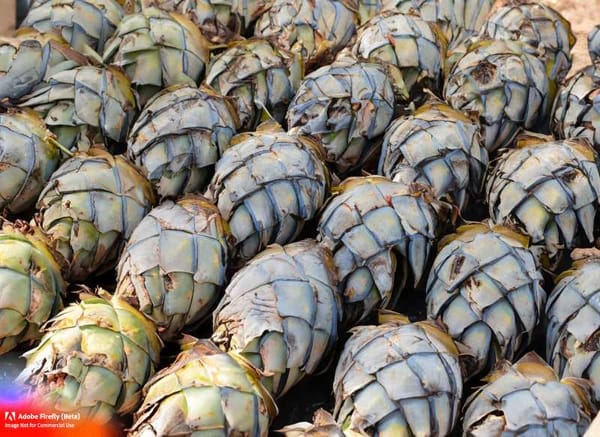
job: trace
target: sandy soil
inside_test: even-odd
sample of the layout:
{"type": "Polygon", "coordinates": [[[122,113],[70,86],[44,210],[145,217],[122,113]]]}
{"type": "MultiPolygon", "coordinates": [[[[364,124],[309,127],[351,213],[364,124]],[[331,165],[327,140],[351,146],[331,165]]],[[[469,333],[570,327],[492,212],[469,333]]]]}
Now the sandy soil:
{"type": "Polygon", "coordinates": [[[574,65],[573,72],[590,63],[589,57],[587,53],[587,34],[596,24],[600,24],[600,0],[544,0],[545,3],[560,11],[571,24],[573,30],[577,38],[577,42],[573,52],[574,56],[574,65]]]}

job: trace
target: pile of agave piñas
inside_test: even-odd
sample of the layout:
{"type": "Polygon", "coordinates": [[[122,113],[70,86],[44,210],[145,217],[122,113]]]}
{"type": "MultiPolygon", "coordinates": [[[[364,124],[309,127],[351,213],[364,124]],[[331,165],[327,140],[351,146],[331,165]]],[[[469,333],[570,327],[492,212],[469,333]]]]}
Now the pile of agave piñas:
{"type": "Polygon", "coordinates": [[[432,0],[34,0],[20,29],[0,42],[0,364],[21,354],[25,359],[13,385],[54,411],[79,413],[98,422],[119,424],[121,433],[133,436],[267,436],[272,431],[294,436],[583,436],[600,406],[600,25],[590,32],[590,65],[571,73],[573,38],[569,22],[543,1],[432,0]]]}

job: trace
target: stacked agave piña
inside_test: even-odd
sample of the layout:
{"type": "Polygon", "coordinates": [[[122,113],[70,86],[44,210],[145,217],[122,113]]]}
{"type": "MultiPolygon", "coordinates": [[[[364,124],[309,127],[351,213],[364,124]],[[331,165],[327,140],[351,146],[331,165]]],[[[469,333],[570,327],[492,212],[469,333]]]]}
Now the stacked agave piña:
{"type": "Polygon", "coordinates": [[[596,25],[590,32],[588,36],[588,49],[589,53],[592,63],[595,63],[600,60],[600,25],[596,25]]]}
{"type": "Polygon", "coordinates": [[[376,308],[393,308],[410,277],[417,286],[429,262],[433,243],[443,225],[443,210],[430,191],[428,187],[418,183],[402,184],[377,176],[359,178],[349,178],[340,185],[323,210],[318,227],[318,237],[322,245],[332,250],[335,264],[339,277],[344,306],[344,325],[350,326],[365,318],[376,308]]]}
{"type": "Polygon", "coordinates": [[[571,30],[570,23],[557,11],[551,7],[540,2],[534,1],[510,0],[503,6],[498,8],[485,22],[480,34],[486,37],[503,40],[517,40],[525,43],[535,48],[540,58],[544,61],[550,78],[558,82],[562,81],[567,75],[572,65],[571,52],[576,40],[571,30]]]}
{"type": "Polygon", "coordinates": [[[49,77],[59,72],[88,64],[88,59],[69,47],[61,37],[53,33],[41,33],[34,30],[23,29],[18,31],[14,38],[0,38],[0,99],[7,99],[13,104],[17,104],[25,96],[31,93],[35,88],[48,81],[49,77]]]}
{"type": "Polygon", "coordinates": [[[298,55],[288,51],[262,39],[252,39],[244,41],[236,42],[212,60],[207,70],[206,77],[206,83],[223,95],[229,97],[236,107],[239,115],[241,128],[245,130],[254,130],[262,120],[273,118],[278,122],[282,122],[287,108],[298,88],[303,77],[302,58],[298,55]]]}
{"type": "Polygon", "coordinates": [[[322,143],[326,153],[326,159],[336,172],[342,175],[361,167],[377,150],[377,142],[393,118],[396,101],[392,82],[384,66],[376,63],[359,61],[351,56],[344,56],[332,64],[320,68],[306,76],[289,106],[286,118],[290,132],[314,136],[322,143]]]}
{"type": "Polygon", "coordinates": [[[323,153],[319,144],[311,138],[304,136],[295,136],[282,132],[280,126],[273,123],[262,124],[256,132],[236,136],[215,167],[215,173],[207,191],[207,197],[215,202],[223,217],[228,223],[235,241],[233,257],[243,260],[248,260],[272,243],[283,244],[293,241],[298,237],[306,222],[313,218],[326,199],[329,189],[329,173],[323,162],[323,153]]]}
{"type": "Polygon", "coordinates": [[[112,38],[107,41],[103,54],[104,62],[122,68],[138,92],[142,104],[162,88],[179,83],[197,84],[201,81],[209,56],[209,44],[192,21],[178,14],[166,12],[156,8],[148,8],[142,12],[126,16],[119,24],[112,38]]]}
{"type": "Polygon", "coordinates": [[[277,413],[277,408],[270,395],[260,382],[260,373],[245,359],[237,353],[223,352],[210,341],[186,338],[181,352],[173,363],[156,374],[144,388],[144,396],[142,404],[135,416],[135,421],[128,435],[145,437],[156,436],[208,434],[266,437],[269,433],[269,425],[277,413]]]}
{"type": "Polygon", "coordinates": [[[600,252],[596,249],[580,249],[573,252],[574,262],[570,269],[563,272],[557,277],[556,284],[549,297],[546,309],[547,326],[546,339],[546,358],[560,377],[572,376],[584,378],[590,380],[593,385],[596,403],[600,400],[600,346],[598,340],[600,321],[600,310],[597,305],[600,289],[598,282],[598,272],[600,268],[600,252]]]}
{"type": "Polygon", "coordinates": [[[43,116],[48,128],[56,134],[59,142],[67,148],[74,148],[85,151],[96,143],[104,143],[108,148],[119,149],[125,141],[130,127],[138,111],[138,104],[129,79],[120,71],[113,67],[80,66],[72,69],[57,72],[46,78],[42,85],[34,88],[31,93],[21,98],[20,106],[32,108],[43,116]]]}
{"type": "Polygon", "coordinates": [[[56,316],[45,329],[45,334],[37,347],[26,353],[27,365],[18,378],[29,394],[35,397],[41,404],[62,412],[79,412],[84,416],[103,422],[109,421],[114,414],[124,415],[134,412],[141,400],[142,388],[155,371],[158,364],[161,342],[154,325],[139,312],[119,298],[110,299],[100,290],[101,297],[83,295],[80,302],[70,305],[56,316]]]}
{"type": "Polygon", "coordinates": [[[520,41],[484,40],[471,45],[465,55],[457,61],[449,74],[445,85],[444,96],[448,103],[455,109],[476,114],[480,119],[485,146],[491,152],[510,145],[521,128],[546,130],[548,123],[548,118],[554,96],[550,92],[550,81],[544,63],[534,55],[533,49],[520,41]]]}
{"type": "Polygon", "coordinates": [[[468,0],[458,1],[436,0],[359,0],[359,15],[362,23],[383,11],[394,10],[404,13],[416,14],[422,18],[439,26],[450,44],[450,48],[459,45],[471,36],[477,35],[492,8],[494,0],[468,0]]]}
{"type": "Polygon", "coordinates": [[[197,192],[205,188],[213,174],[215,164],[220,158],[238,129],[239,125],[236,111],[230,101],[204,85],[200,88],[189,85],[174,85],[158,93],[148,101],[132,128],[127,142],[127,155],[131,161],[138,165],[145,176],[149,179],[160,198],[173,197],[183,194],[197,192]]]}
{"type": "Polygon", "coordinates": [[[568,251],[577,245],[593,241],[595,216],[600,204],[600,175],[598,167],[600,161],[597,154],[587,140],[581,138],[553,141],[544,137],[525,135],[518,139],[516,149],[509,150],[501,156],[497,165],[490,173],[487,185],[487,200],[492,221],[499,224],[506,223],[514,225],[531,237],[531,243],[543,251],[542,255],[550,268],[554,268],[568,251]]]}
{"type": "Polygon", "coordinates": [[[450,336],[435,323],[427,321],[412,323],[396,315],[391,320],[376,326],[362,326],[353,329],[351,338],[346,342],[337,366],[333,385],[335,396],[334,417],[346,435],[382,435],[399,436],[422,435],[449,435],[458,419],[463,388],[463,379],[459,357],[459,349],[450,336]]]}
{"type": "MultiPolygon", "coordinates": [[[[243,11],[236,6],[241,6],[242,1],[226,0],[139,0],[141,10],[156,7],[169,12],[176,12],[185,16],[193,21],[203,35],[211,42],[217,44],[223,44],[235,39],[239,39],[243,24],[243,11]]],[[[254,1],[248,3],[259,3],[254,1]]]]}
{"type": "Polygon", "coordinates": [[[68,265],[67,278],[71,281],[82,281],[93,275],[104,272],[114,267],[118,256],[125,243],[137,225],[153,206],[154,198],[150,184],[123,156],[114,157],[104,150],[93,148],[86,153],[81,152],[64,162],[52,176],[40,195],[37,206],[40,210],[40,227],[49,236],[52,246],[63,255],[68,265]]]}
{"type": "Polygon", "coordinates": [[[446,55],[447,41],[436,26],[418,17],[400,13],[395,11],[387,11],[375,16],[359,29],[356,36],[356,40],[351,49],[354,56],[372,62],[391,65],[394,70],[393,83],[399,103],[413,103],[423,99],[423,90],[427,88],[437,93],[441,92],[443,77],[443,66],[446,55]]]}
{"type": "Polygon", "coordinates": [[[555,104],[551,123],[553,132],[558,138],[583,137],[588,139],[593,145],[596,150],[600,150],[600,106],[598,105],[600,88],[600,24],[589,34],[588,47],[592,65],[585,67],[568,79],[560,89],[555,104]]]}
{"type": "Polygon", "coordinates": [[[18,221],[15,225],[4,223],[0,232],[0,354],[7,352],[21,343],[40,339],[42,326],[62,308],[62,298],[66,293],[66,285],[62,277],[60,257],[47,246],[44,236],[38,230],[18,221]]]}
{"type": "Polygon", "coordinates": [[[464,435],[535,434],[580,435],[590,422],[592,385],[600,399],[600,370],[594,285],[600,258],[593,249],[560,276],[546,306],[547,358],[563,380],[530,354],[511,367],[503,359],[516,360],[534,346],[534,333],[542,321],[546,294],[542,286],[541,265],[555,272],[569,250],[592,243],[600,190],[600,159],[588,142],[599,148],[600,30],[588,36],[592,64],[558,87],[569,71],[574,40],[569,23],[552,7],[528,0],[506,2],[493,10],[491,0],[34,0],[15,38],[0,38],[0,100],[9,110],[0,115],[0,209],[16,221],[0,230],[0,350],[2,354],[38,340],[19,379],[28,391],[54,409],[108,421],[115,415],[134,414],[131,436],[202,434],[267,436],[277,412],[274,399],[289,405],[293,387],[328,366],[342,330],[371,319],[376,311],[396,307],[412,309],[422,303],[410,289],[420,292],[428,320],[413,323],[384,311],[382,325],[356,327],[342,353],[334,376],[334,414],[318,411],[313,422],[284,427],[286,435],[450,435],[458,423],[464,381],[497,367],[464,408],[464,435]],[[442,239],[451,211],[481,220],[475,207],[487,173],[485,192],[490,220],[468,224],[442,239]],[[67,282],[109,281],[116,268],[115,296],[67,295],[67,282]],[[163,340],[183,344],[182,353],[155,376],[163,340]],[[210,341],[187,337],[212,315],[210,341]],[[541,136],[551,129],[559,139],[541,136]],[[519,138],[521,129],[535,132],[519,138]]]}
{"type": "Polygon", "coordinates": [[[122,254],[118,265],[116,294],[150,317],[157,325],[162,338],[171,340],[183,329],[195,325],[208,315],[218,300],[225,284],[228,250],[228,235],[226,226],[215,206],[200,197],[186,197],[177,202],[167,201],[150,211],[133,231],[122,254]]]}
{"type": "Polygon", "coordinates": [[[58,31],[74,50],[86,52],[90,49],[102,54],[106,41],[110,38],[126,13],[117,0],[68,0],[59,2],[52,0],[34,0],[27,14],[20,27],[31,27],[41,32],[47,32],[58,31]]]}
{"type": "Polygon", "coordinates": [[[260,370],[264,384],[274,397],[280,397],[305,376],[316,372],[332,350],[338,336],[338,327],[342,313],[332,255],[328,249],[320,246],[313,240],[305,240],[283,246],[273,245],[258,255],[236,273],[225,290],[225,294],[213,315],[213,341],[224,349],[240,353],[260,370]]]}
{"type": "Polygon", "coordinates": [[[426,289],[427,316],[431,319],[436,320],[443,324],[453,338],[470,348],[475,360],[470,375],[475,375],[489,369],[499,360],[516,358],[528,348],[532,340],[534,330],[541,321],[546,297],[542,284],[542,275],[534,254],[529,250],[527,237],[502,226],[492,226],[485,224],[471,224],[459,228],[456,233],[445,237],[438,246],[439,252],[433,263],[429,276],[426,289]]]}
{"type": "Polygon", "coordinates": [[[476,391],[466,402],[463,412],[463,433],[468,436],[481,437],[508,435],[546,435],[569,436],[583,435],[590,423],[595,411],[591,398],[590,388],[587,381],[570,377],[559,379],[551,368],[535,352],[530,352],[513,365],[508,362],[503,362],[490,374],[486,378],[487,384],[476,391]]]}
{"type": "Polygon", "coordinates": [[[242,39],[241,35],[251,34],[255,21],[271,6],[272,0],[136,0],[141,9],[156,7],[167,11],[179,13],[185,15],[195,23],[205,37],[215,44],[221,44],[230,42],[234,40],[242,39]]]}
{"type": "Polygon", "coordinates": [[[12,111],[0,115],[0,209],[12,214],[17,214],[25,212],[35,204],[38,196],[60,163],[61,151],[55,142],[53,134],[47,130],[44,124],[37,114],[32,111],[12,111]]]}
{"type": "Polygon", "coordinates": [[[552,118],[553,133],[559,138],[564,138],[580,137],[588,139],[593,145],[596,150],[600,150],[600,110],[597,103],[600,86],[600,72],[596,66],[589,66],[577,73],[569,79],[560,90],[556,102],[552,118]]]}
{"type": "Polygon", "coordinates": [[[277,46],[301,56],[307,71],[312,71],[316,67],[331,63],[337,52],[349,43],[355,32],[357,18],[354,12],[356,6],[352,0],[317,0],[309,2],[302,0],[273,0],[267,11],[258,18],[254,33],[255,37],[269,39],[277,46]]]}
{"type": "Polygon", "coordinates": [[[430,185],[437,198],[448,198],[463,211],[480,193],[488,161],[488,153],[481,141],[479,125],[459,111],[455,110],[444,103],[435,100],[417,109],[410,115],[398,118],[391,123],[385,134],[378,169],[380,174],[396,181],[402,181],[414,174],[414,181],[430,185]]]}

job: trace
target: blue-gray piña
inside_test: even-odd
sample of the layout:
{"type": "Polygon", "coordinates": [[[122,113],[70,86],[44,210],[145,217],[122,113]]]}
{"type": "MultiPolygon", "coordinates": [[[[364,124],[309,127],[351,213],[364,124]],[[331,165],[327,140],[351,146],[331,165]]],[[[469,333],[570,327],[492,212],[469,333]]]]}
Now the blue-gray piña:
{"type": "Polygon", "coordinates": [[[600,206],[600,175],[598,167],[600,161],[597,154],[586,139],[580,138],[554,141],[550,138],[528,135],[520,138],[516,148],[506,151],[501,157],[498,164],[489,174],[486,190],[489,213],[492,221],[499,224],[506,223],[512,224],[531,237],[532,246],[538,247],[544,251],[551,264],[578,244],[589,242],[594,240],[594,224],[597,211],[600,206]]]}
{"type": "Polygon", "coordinates": [[[505,435],[550,435],[571,436],[582,435],[587,429],[596,410],[591,401],[589,385],[585,380],[574,378],[559,379],[551,368],[535,352],[530,352],[514,364],[504,361],[491,373],[486,378],[487,384],[480,388],[466,401],[463,411],[463,436],[482,437],[505,435]]]}
{"type": "Polygon", "coordinates": [[[395,98],[393,84],[384,66],[379,64],[359,61],[349,55],[332,64],[322,67],[305,77],[288,108],[286,118],[290,132],[313,136],[321,141],[326,152],[326,160],[335,170],[341,174],[357,169],[377,150],[378,142],[394,116],[395,98]]]}
{"type": "Polygon", "coordinates": [[[452,337],[469,348],[474,357],[469,375],[474,376],[493,367],[497,361],[504,359],[512,360],[520,355],[531,343],[534,330],[542,320],[546,294],[542,286],[542,273],[535,257],[528,247],[528,238],[508,228],[481,223],[461,226],[455,234],[448,235],[439,244],[439,252],[434,261],[427,281],[426,294],[427,316],[444,324],[452,337]]]}
{"type": "Polygon", "coordinates": [[[415,285],[419,283],[433,251],[432,245],[444,222],[440,205],[427,186],[416,183],[406,184],[395,182],[380,176],[347,178],[338,188],[323,210],[318,227],[318,240],[332,251],[339,276],[344,305],[344,325],[350,327],[366,317],[374,310],[394,306],[409,277],[413,278],[415,285]]]}
{"type": "Polygon", "coordinates": [[[596,150],[600,152],[600,66],[589,66],[573,75],[560,87],[553,111],[551,124],[554,135],[558,138],[563,139],[578,137],[587,138],[596,150]]]}
{"type": "Polygon", "coordinates": [[[254,364],[262,373],[263,383],[274,397],[280,397],[307,375],[316,373],[332,351],[338,338],[338,326],[342,316],[335,269],[330,251],[311,240],[303,240],[286,246],[272,245],[253,259],[235,274],[225,291],[225,295],[213,314],[213,340],[225,350],[238,352],[254,364]]]}
{"type": "Polygon", "coordinates": [[[23,213],[33,206],[41,192],[61,161],[61,152],[55,141],[54,135],[48,130],[39,116],[33,111],[25,111],[19,110],[0,114],[0,209],[5,210],[13,214],[23,213]]]}
{"type": "Polygon", "coordinates": [[[141,170],[150,181],[159,197],[164,198],[170,197],[175,198],[183,194],[203,191],[213,175],[215,166],[239,128],[239,122],[235,108],[228,98],[224,97],[208,86],[174,85],[158,93],[148,101],[131,129],[127,144],[127,155],[141,170]]]}
{"type": "Polygon", "coordinates": [[[0,99],[8,98],[10,104],[16,104],[25,96],[33,91],[36,87],[43,86],[52,75],[60,71],[69,70],[78,66],[87,65],[89,60],[84,56],[69,47],[67,43],[58,35],[54,33],[42,33],[32,29],[21,29],[15,37],[11,38],[6,37],[0,38],[0,99]]]}
{"type": "Polygon", "coordinates": [[[541,2],[528,1],[508,3],[496,9],[493,13],[485,22],[480,32],[480,37],[504,40],[515,40],[523,42],[531,46],[538,57],[543,60],[551,79],[560,82],[567,76],[572,64],[572,58],[571,51],[576,41],[569,22],[555,9],[541,2]]]}
{"type": "Polygon", "coordinates": [[[417,16],[401,13],[397,11],[386,11],[375,16],[358,29],[355,41],[351,47],[352,55],[370,62],[388,64],[394,71],[393,83],[398,101],[403,103],[422,102],[426,95],[423,91],[427,89],[437,94],[441,93],[443,85],[443,67],[447,50],[447,41],[437,26],[417,16]]]}
{"type": "Polygon", "coordinates": [[[37,207],[40,211],[41,228],[49,236],[52,246],[63,255],[68,264],[67,279],[71,281],[83,281],[93,275],[108,271],[113,268],[122,249],[136,226],[150,210],[154,203],[154,196],[150,184],[127,159],[120,155],[116,157],[101,149],[93,148],[86,153],[81,152],[66,161],[55,171],[38,199],[37,207]]]}
{"type": "Polygon", "coordinates": [[[442,30],[452,49],[461,44],[468,38],[478,33],[492,8],[494,0],[462,0],[458,1],[438,0],[358,0],[359,15],[362,23],[383,11],[392,10],[417,15],[430,22],[437,24],[442,30]]]}
{"type": "Polygon", "coordinates": [[[127,15],[121,20],[113,36],[107,41],[103,54],[103,62],[121,68],[128,77],[139,94],[141,105],[163,88],[180,83],[198,85],[204,77],[205,68],[209,59],[209,43],[190,19],[177,13],[170,13],[157,8],[148,8],[139,13],[127,15]]]}
{"type": "Polygon", "coordinates": [[[420,435],[449,435],[458,420],[463,386],[463,378],[459,357],[459,350],[453,340],[441,327],[430,321],[411,323],[406,319],[397,315],[386,315],[383,319],[388,321],[377,326],[361,326],[353,329],[352,336],[345,344],[336,369],[333,387],[335,398],[334,416],[345,435],[413,436],[420,435]]]}
{"type": "Polygon", "coordinates": [[[304,226],[305,221],[313,219],[329,194],[329,173],[323,161],[323,153],[319,144],[309,137],[291,135],[280,131],[272,125],[264,125],[256,132],[238,135],[217,163],[214,176],[207,190],[207,197],[215,202],[224,219],[228,222],[235,241],[235,245],[232,256],[240,260],[248,260],[272,243],[285,244],[297,239],[304,226]]]}
{"type": "Polygon", "coordinates": [[[25,28],[31,27],[41,32],[49,32],[58,31],[73,49],[82,52],[90,48],[102,55],[105,43],[112,35],[126,13],[118,0],[66,0],[62,1],[48,0],[34,0],[26,16],[20,26],[25,28]]]}
{"type": "Polygon", "coordinates": [[[152,319],[157,325],[162,339],[174,340],[184,328],[192,329],[208,316],[220,297],[226,282],[229,236],[226,224],[213,204],[198,196],[186,196],[175,203],[168,200],[150,211],[133,231],[120,257],[117,272],[117,285],[115,293],[152,319]]]}
{"type": "Polygon", "coordinates": [[[229,97],[237,109],[241,129],[246,131],[255,129],[262,121],[274,118],[279,123],[283,122],[286,110],[300,85],[303,75],[302,57],[263,39],[252,38],[252,39],[232,43],[226,50],[214,57],[207,69],[205,83],[209,85],[224,96],[229,97]]]}
{"type": "Polygon", "coordinates": [[[35,87],[31,93],[23,97],[19,103],[20,107],[28,107],[40,113],[50,130],[55,133],[59,142],[67,148],[85,151],[97,143],[103,143],[109,148],[119,148],[125,143],[130,128],[138,111],[137,100],[130,81],[121,71],[114,67],[81,66],[58,72],[48,77],[41,86],[35,87]]]}
{"type": "Polygon", "coordinates": [[[559,275],[555,286],[549,297],[546,307],[546,359],[561,378],[571,376],[585,378],[593,384],[596,403],[600,398],[600,345],[598,340],[600,321],[600,308],[598,304],[600,296],[600,285],[598,281],[598,275],[600,271],[600,252],[596,249],[575,249],[572,256],[575,260],[571,267],[559,275]]]}
{"type": "Polygon", "coordinates": [[[588,49],[589,53],[592,63],[597,64],[600,60],[600,25],[596,25],[590,32],[588,36],[588,49]]]}
{"type": "Polygon", "coordinates": [[[292,52],[301,57],[307,71],[313,70],[317,67],[331,62],[337,52],[347,45],[356,32],[357,17],[355,13],[355,7],[354,0],[273,0],[266,11],[258,19],[255,26],[254,36],[270,40],[278,47],[292,52]]]}
{"type": "Polygon", "coordinates": [[[447,78],[444,93],[445,100],[455,109],[474,114],[478,116],[482,126],[482,132],[486,148],[491,152],[497,149],[509,146],[522,128],[531,130],[536,129],[547,130],[549,115],[554,97],[546,68],[543,62],[534,55],[531,47],[519,41],[483,40],[469,46],[467,52],[454,65],[447,78]]]}
{"type": "Polygon", "coordinates": [[[482,142],[478,123],[470,119],[464,114],[439,101],[435,100],[422,106],[410,115],[400,117],[391,123],[385,134],[377,173],[400,182],[410,175],[413,180],[430,185],[437,198],[448,198],[462,211],[469,204],[469,200],[476,198],[480,194],[488,161],[488,154],[482,142]]]}

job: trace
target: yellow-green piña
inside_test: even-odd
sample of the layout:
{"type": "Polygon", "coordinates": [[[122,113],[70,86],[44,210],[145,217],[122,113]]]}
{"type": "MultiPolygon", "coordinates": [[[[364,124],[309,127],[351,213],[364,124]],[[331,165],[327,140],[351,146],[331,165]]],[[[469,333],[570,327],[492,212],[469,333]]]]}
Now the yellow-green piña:
{"type": "Polygon", "coordinates": [[[114,267],[118,256],[134,229],[153,206],[154,198],[150,184],[123,156],[115,157],[100,149],[93,148],[87,153],[81,152],[64,162],[52,176],[41,194],[37,204],[41,214],[40,224],[44,232],[49,236],[51,243],[65,258],[68,264],[67,278],[72,281],[83,281],[92,275],[102,273],[114,267]]]}
{"type": "Polygon", "coordinates": [[[162,338],[173,339],[186,327],[192,327],[209,315],[218,300],[225,285],[229,236],[226,226],[216,207],[201,197],[188,196],[175,203],[168,200],[149,212],[134,230],[120,258],[118,266],[116,295],[121,297],[148,316],[156,323],[162,338]]]}
{"type": "Polygon", "coordinates": [[[141,400],[143,386],[153,374],[158,364],[161,342],[153,323],[132,307],[117,297],[112,299],[83,295],[82,300],[69,306],[57,315],[45,329],[45,334],[38,346],[25,354],[27,364],[18,379],[28,393],[36,398],[40,403],[60,412],[79,412],[84,416],[103,422],[109,421],[114,414],[124,415],[134,412],[141,400]]]}
{"type": "Polygon", "coordinates": [[[277,408],[268,391],[261,385],[259,372],[246,360],[236,353],[225,353],[210,341],[186,338],[182,351],[173,363],[156,374],[145,386],[143,403],[135,416],[135,421],[129,432],[130,437],[154,437],[172,435],[207,435],[268,437],[270,423],[277,414],[277,408]]]}

